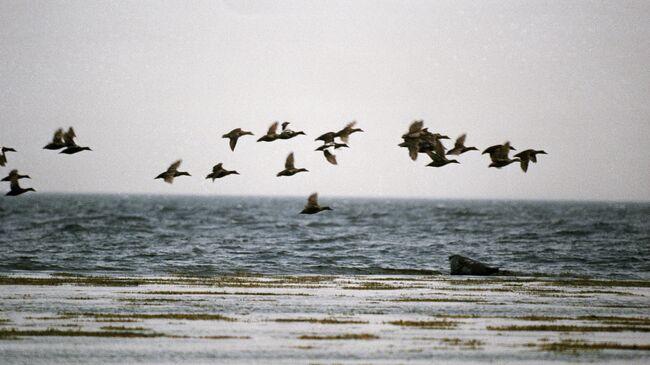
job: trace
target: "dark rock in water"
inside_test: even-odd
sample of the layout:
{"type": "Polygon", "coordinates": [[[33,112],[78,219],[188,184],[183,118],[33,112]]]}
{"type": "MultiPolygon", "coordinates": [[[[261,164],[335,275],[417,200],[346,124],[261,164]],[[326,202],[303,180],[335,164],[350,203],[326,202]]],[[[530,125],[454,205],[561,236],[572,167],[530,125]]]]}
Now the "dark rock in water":
{"type": "Polygon", "coordinates": [[[451,271],[451,275],[472,275],[485,276],[494,274],[499,272],[499,268],[491,267],[485,264],[469,258],[459,255],[451,255],[449,259],[451,271]]]}

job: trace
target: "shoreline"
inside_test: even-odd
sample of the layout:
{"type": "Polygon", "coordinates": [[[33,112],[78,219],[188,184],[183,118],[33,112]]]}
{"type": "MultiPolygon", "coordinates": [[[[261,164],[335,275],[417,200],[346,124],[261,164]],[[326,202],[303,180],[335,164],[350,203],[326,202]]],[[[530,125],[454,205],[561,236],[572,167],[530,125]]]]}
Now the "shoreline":
{"type": "Polygon", "coordinates": [[[267,359],[280,363],[340,362],[345,363],[429,363],[433,361],[447,363],[551,363],[585,361],[636,363],[650,361],[650,310],[647,306],[650,287],[649,281],[507,276],[492,277],[369,275],[224,275],[203,277],[173,276],[154,277],[51,275],[41,273],[36,275],[0,275],[0,349],[8,363],[110,363],[116,361],[134,363],[176,363],[182,360],[191,362],[254,363],[267,359]]]}

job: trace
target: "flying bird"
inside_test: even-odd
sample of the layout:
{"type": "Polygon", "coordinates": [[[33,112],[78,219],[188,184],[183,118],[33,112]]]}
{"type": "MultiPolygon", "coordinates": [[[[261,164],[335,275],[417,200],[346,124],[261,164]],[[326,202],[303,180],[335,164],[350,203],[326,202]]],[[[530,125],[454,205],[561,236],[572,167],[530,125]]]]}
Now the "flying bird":
{"type": "Polygon", "coordinates": [[[4,167],[6,164],[7,163],[6,152],[16,152],[16,150],[12,148],[8,147],[2,147],[0,151],[0,166],[4,167]]]}
{"type": "Polygon", "coordinates": [[[358,128],[354,128],[357,122],[353,121],[348,124],[342,129],[336,133],[336,136],[340,138],[342,142],[347,143],[348,143],[349,137],[352,134],[356,132],[364,132],[362,129],[358,128]]]}
{"type": "Polygon", "coordinates": [[[235,128],[237,129],[234,129],[228,133],[223,135],[222,138],[227,138],[230,140],[229,143],[231,150],[234,151],[236,145],[239,138],[245,135],[253,135],[253,133],[249,131],[245,131],[240,128],[235,128]]]}
{"type": "Polygon", "coordinates": [[[281,176],[291,176],[296,174],[300,172],[308,172],[308,170],[304,168],[296,168],[294,164],[294,154],[292,151],[287,157],[285,163],[285,169],[279,172],[278,172],[276,176],[280,177],[281,176]]]}
{"type": "Polygon", "coordinates": [[[457,138],[455,142],[455,144],[453,148],[447,152],[447,155],[459,155],[469,151],[475,150],[479,150],[475,147],[466,147],[465,144],[466,134],[463,134],[457,138]]]}
{"type": "Polygon", "coordinates": [[[459,164],[458,160],[450,160],[445,156],[445,152],[443,147],[441,143],[436,145],[436,151],[428,151],[427,154],[433,161],[425,166],[434,167],[441,167],[451,163],[455,163],[459,164]]]}
{"type": "Polygon", "coordinates": [[[178,160],[170,165],[168,169],[164,172],[160,174],[155,178],[153,179],[162,179],[167,183],[172,184],[174,180],[175,177],[182,176],[191,176],[188,172],[184,172],[180,171],[177,170],[180,165],[182,161],[183,160],[178,160]]]}
{"type": "MultiPolygon", "coordinates": [[[[18,179],[19,180],[21,177],[21,175],[18,175],[16,170],[16,174],[12,176],[10,172],[9,178],[10,176],[9,182],[10,180],[10,191],[5,194],[7,196],[17,196],[27,192],[31,191],[35,192],[36,190],[32,188],[24,188],[20,187],[18,179]]],[[[25,175],[22,177],[26,177],[29,178],[29,177],[25,175]]],[[[3,181],[7,181],[4,178],[3,181]]]]}
{"type": "Polygon", "coordinates": [[[329,148],[339,149],[340,148],[348,148],[350,147],[346,144],[342,143],[333,143],[335,142],[332,143],[324,144],[315,149],[315,151],[323,151],[329,148]]]}
{"type": "Polygon", "coordinates": [[[44,145],[43,149],[56,150],[66,147],[66,143],[64,140],[64,133],[62,128],[58,128],[54,133],[52,141],[45,146],[44,145]]]}
{"type": "Polygon", "coordinates": [[[65,149],[59,152],[65,154],[74,154],[86,150],[91,151],[91,148],[87,147],[82,147],[77,144],[74,140],[76,134],[73,127],[69,127],[68,131],[63,135],[64,145],[65,149]]]}
{"type": "Polygon", "coordinates": [[[222,167],[222,163],[217,163],[219,164],[214,165],[211,173],[206,176],[206,179],[212,178],[213,183],[215,179],[220,178],[227,176],[231,174],[235,174],[239,175],[238,171],[232,170],[227,170],[222,167]]]}
{"type": "Polygon", "coordinates": [[[520,163],[521,169],[525,172],[527,172],[529,161],[536,163],[537,159],[536,155],[539,154],[547,154],[544,150],[540,150],[529,149],[522,151],[514,155],[514,157],[518,157],[520,159],[520,163]]]}
{"type": "Polygon", "coordinates": [[[323,206],[321,207],[318,202],[318,194],[316,193],[312,193],[308,198],[307,203],[304,208],[300,213],[301,214],[315,214],[325,210],[332,210],[331,208],[327,206],[323,206]]]}
{"type": "Polygon", "coordinates": [[[278,136],[279,139],[290,139],[299,135],[306,135],[303,131],[299,131],[297,132],[292,130],[287,127],[290,123],[286,121],[282,123],[282,130],[280,134],[278,136]]]}
{"type": "Polygon", "coordinates": [[[514,147],[510,146],[510,142],[506,142],[502,145],[497,145],[491,146],[484,150],[482,154],[489,153],[492,163],[487,167],[492,167],[501,168],[506,166],[514,162],[519,162],[520,158],[510,159],[508,155],[511,150],[515,150],[514,147]]]}
{"type": "Polygon", "coordinates": [[[30,179],[32,178],[28,175],[21,175],[19,174],[17,169],[14,169],[10,171],[10,173],[6,177],[1,180],[0,181],[9,181],[11,182],[16,181],[20,179],[26,178],[30,179]]]}
{"type": "Polygon", "coordinates": [[[257,140],[257,142],[262,142],[260,141],[266,142],[270,142],[274,141],[279,138],[277,131],[278,126],[278,122],[276,120],[269,128],[266,134],[257,140]]]}

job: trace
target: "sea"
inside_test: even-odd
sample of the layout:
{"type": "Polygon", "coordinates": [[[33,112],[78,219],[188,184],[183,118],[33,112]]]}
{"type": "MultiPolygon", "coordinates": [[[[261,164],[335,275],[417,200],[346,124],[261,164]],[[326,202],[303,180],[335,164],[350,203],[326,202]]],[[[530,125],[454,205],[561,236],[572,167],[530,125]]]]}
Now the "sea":
{"type": "Polygon", "coordinates": [[[298,275],[429,275],[449,273],[449,255],[460,254],[498,267],[507,275],[581,276],[595,278],[650,279],[650,203],[455,200],[374,199],[321,197],[319,202],[334,209],[314,215],[300,215],[306,199],[290,197],[223,197],[144,195],[95,195],[34,193],[21,196],[0,198],[0,274],[57,273],[164,276],[181,275],[207,276],[229,274],[298,275]]]}

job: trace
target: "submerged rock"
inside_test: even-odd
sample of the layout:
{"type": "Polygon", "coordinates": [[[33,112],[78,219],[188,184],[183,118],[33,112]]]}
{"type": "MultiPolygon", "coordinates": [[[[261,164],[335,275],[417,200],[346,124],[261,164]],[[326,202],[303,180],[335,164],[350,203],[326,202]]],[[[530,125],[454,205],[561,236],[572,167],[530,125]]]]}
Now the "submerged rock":
{"type": "Polygon", "coordinates": [[[499,268],[491,267],[485,264],[475,260],[459,255],[453,255],[449,257],[450,268],[451,270],[451,275],[474,275],[485,276],[494,274],[499,272],[499,268]]]}

